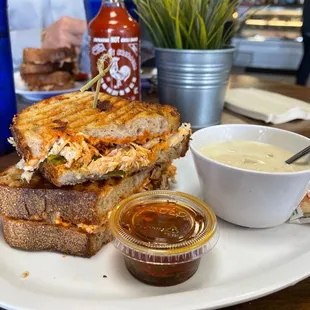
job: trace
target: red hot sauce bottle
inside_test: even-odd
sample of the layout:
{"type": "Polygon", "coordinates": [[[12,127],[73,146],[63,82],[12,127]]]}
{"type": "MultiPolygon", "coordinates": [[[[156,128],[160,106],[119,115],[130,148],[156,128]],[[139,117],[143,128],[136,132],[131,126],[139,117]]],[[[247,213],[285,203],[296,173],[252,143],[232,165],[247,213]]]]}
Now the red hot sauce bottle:
{"type": "Polygon", "coordinates": [[[100,91],[111,95],[124,97],[130,100],[141,100],[140,81],[140,33],[139,24],[130,16],[125,7],[123,0],[103,0],[100,11],[94,19],[89,23],[89,40],[92,77],[95,77],[98,73],[97,64],[97,60],[105,54],[110,54],[112,57],[112,64],[110,70],[102,79],[100,91]]]}

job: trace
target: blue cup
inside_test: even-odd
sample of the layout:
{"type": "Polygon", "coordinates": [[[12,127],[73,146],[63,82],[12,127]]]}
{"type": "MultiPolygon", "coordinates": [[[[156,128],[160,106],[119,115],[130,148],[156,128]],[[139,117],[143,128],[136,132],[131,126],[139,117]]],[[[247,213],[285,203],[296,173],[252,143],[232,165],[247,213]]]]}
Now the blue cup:
{"type": "Polygon", "coordinates": [[[87,23],[89,24],[90,22],[97,14],[98,13],[102,3],[102,0],[84,0],[84,6],[86,15],[87,23]]]}
{"type": "Polygon", "coordinates": [[[16,112],[16,98],[14,85],[12,57],[8,23],[7,8],[7,0],[0,0],[0,69],[0,130],[0,156],[13,150],[12,146],[8,143],[7,139],[11,136],[10,132],[9,127],[12,122],[12,118],[16,112]]]}
{"type": "MultiPolygon", "coordinates": [[[[89,23],[97,14],[98,13],[102,3],[102,0],[84,0],[84,6],[86,14],[87,23],[89,24],[89,23]]],[[[138,21],[138,16],[135,12],[136,7],[132,0],[125,0],[125,4],[126,8],[130,14],[134,19],[138,21]]]]}

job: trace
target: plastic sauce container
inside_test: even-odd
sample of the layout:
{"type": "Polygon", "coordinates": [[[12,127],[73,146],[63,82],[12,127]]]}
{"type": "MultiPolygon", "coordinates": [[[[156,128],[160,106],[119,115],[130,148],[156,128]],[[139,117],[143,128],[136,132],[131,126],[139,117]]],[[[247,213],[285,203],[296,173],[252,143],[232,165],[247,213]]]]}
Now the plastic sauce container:
{"type": "Polygon", "coordinates": [[[199,267],[201,256],[212,249],[218,241],[219,233],[217,227],[217,222],[215,214],[207,205],[197,198],[181,192],[163,191],[149,191],[134,195],[122,201],[110,214],[110,227],[115,238],[114,243],[115,247],[124,255],[126,267],[133,276],[144,283],[159,286],[169,286],[181,283],[193,276],[199,267]]]}

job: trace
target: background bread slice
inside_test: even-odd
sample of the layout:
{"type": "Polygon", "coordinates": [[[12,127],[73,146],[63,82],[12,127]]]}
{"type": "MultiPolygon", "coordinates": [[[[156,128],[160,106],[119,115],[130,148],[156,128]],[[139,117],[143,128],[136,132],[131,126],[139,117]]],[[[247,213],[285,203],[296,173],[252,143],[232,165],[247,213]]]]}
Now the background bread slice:
{"type": "Polygon", "coordinates": [[[63,71],[54,71],[56,72],[45,74],[22,74],[21,76],[22,78],[28,86],[33,87],[40,87],[46,85],[63,85],[73,81],[73,77],[72,76],[69,72],[63,71]]]}
{"type": "MultiPolygon", "coordinates": [[[[102,180],[108,177],[106,174],[100,174],[95,171],[90,171],[83,168],[67,168],[63,165],[56,166],[47,161],[46,161],[41,164],[40,169],[45,178],[58,187],[72,185],[89,181],[102,180]]],[[[189,140],[190,136],[188,136],[179,143],[173,147],[166,149],[160,150],[157,159],[147,167],[143,169],[148,169],[152,168],[156,165],[165,163],[170,162],[175,159],[185,156],[188,149],[189,140]]],[[[128,175],[135,173],[143,168],[136,166],[125,172],[128,175]]]]}
{"type": "Polygon", "coordinates": [[[45,85],[37,86],[38,85],[30,86],[28,84],[28,89],[32,91],[48,91],[61,90],[65,90],[72,89],[74,86],[74,82],[73,80],[71,81],[60,85],[54,84],[45,85]]]}
{"type": "Polygon", "coordinates": [[[53,71],[57,70],[57,65],[55,69],[55,65],[52,63],[41,64],[23,63],[22,65],[21,63],[20,70],[21,76],[28,74],[44,74],[55,72],[53,71]]]}
{"type": "Polygon", "coordinates": [[[112,240],[112,236],[109,230],[93,234],[89,234],[74,227],[67,228],[57,225],[51,225],[41,222],[18,220],[11,219],[7,217],[3,217],[2,220],[4,237],[7,243],[12,247],[25,250],[36,251],[55,251],[71,255],[86,257],[90,257],[94,255],[106,244],[112,240]]]}
{"type": "Polygon", "coordinates": [[[74,72],[75,68],[75,64],[72,62],[66,62],[64,63],[51,63],[39,64],[25,63],[21,64],[20,69],[21,76],[28,74],[44,74],[51,73],[55,71],[66,71],[72,73],[74,72]]]}
{"type": "Polygon", "coordinates": [[[60,62],[70,62],[75,61],[77,56],[74,48],[59,48],[55,49],[49,48],[25,48],[23,51],[23,62],[25,63],[42,64],[60,62]]]}

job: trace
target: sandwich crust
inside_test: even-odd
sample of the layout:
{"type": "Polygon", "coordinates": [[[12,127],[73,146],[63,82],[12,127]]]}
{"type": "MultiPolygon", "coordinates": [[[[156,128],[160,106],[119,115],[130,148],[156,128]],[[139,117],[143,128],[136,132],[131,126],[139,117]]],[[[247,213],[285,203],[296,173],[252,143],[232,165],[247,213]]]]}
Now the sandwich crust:
{"type": "Polygon", "coordinates": [[[85,232],[74,227],[67,228],[59,225],[52,225],[42,222],[19,220],[13,219],[6,217],[2,217],[3,232],[5,240],[11,247],[31,251],[55,251],[70,255],[85,257],[90,257],[96,254],[102,247],[113,239],[109,229],[92,234],[85,232]]]}
{"type": "Polygon", "coordinates": [[[75,61],[77,56],[74,48],[69,48],[63,47],[65,48],[56,48],[58,49],[50,48],[25,48],[23,51],[23,63],[42,64],[64,62],[64,61],[69,62],[75,61]]]}
{"type": "Polygon", "coordinates": [[[169,186],[168,179],[174,177],[175,172],[170,163],[168,163],[148,170],[142,171],[126,178],[110,178],[104,181],[88,182],[78,185],[59,188],[49,183],[38,172],[34,175],[30,183],[21,180],[22,171],[12,166],[0,174],[0,215],[22,220],[43,221],[50,224],[55,224],[58,220],[72,224],[101,225],[106,219],[107,213],[118,203],[124,198],[134,193],[144,190],[146,185],[150,189],[167,189],[169,186]]]}

